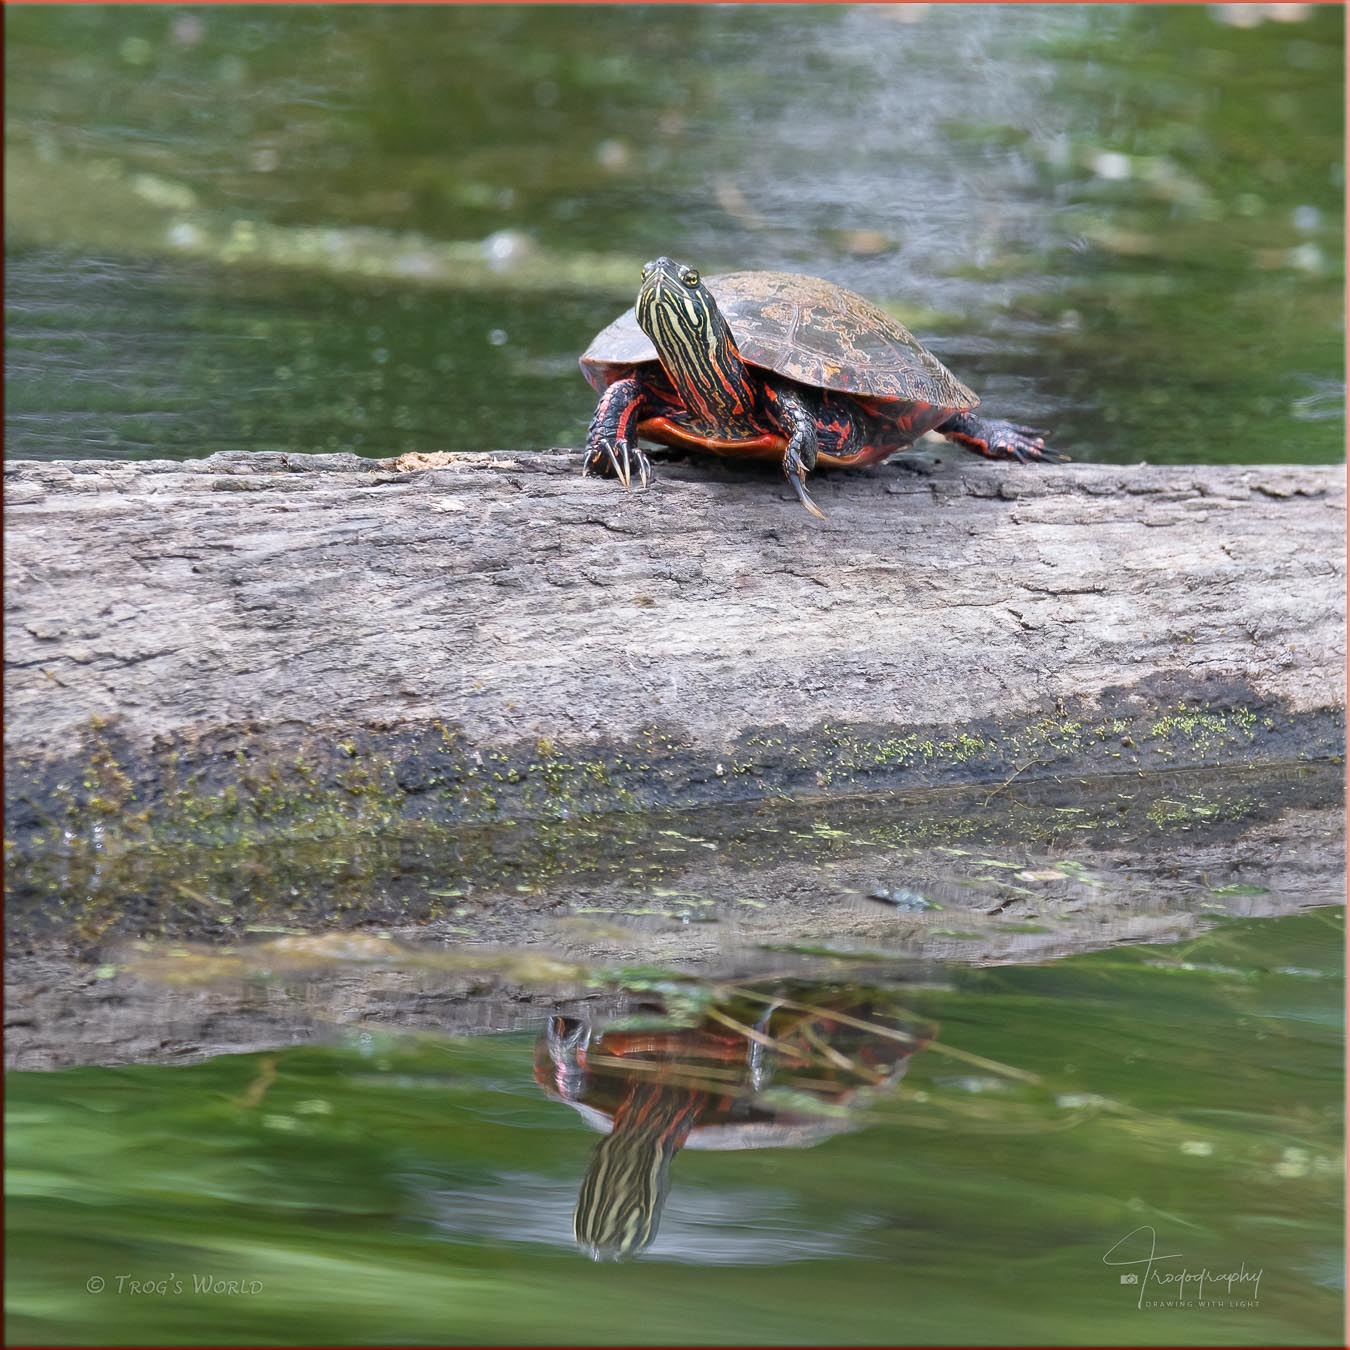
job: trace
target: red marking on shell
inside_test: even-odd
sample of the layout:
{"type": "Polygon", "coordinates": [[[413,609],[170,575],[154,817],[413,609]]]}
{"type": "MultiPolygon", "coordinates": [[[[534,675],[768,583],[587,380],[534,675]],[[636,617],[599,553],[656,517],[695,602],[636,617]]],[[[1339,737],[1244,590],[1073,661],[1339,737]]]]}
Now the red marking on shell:
{"type": "Polygon", "coordinates": [[[641,436],[668,446],[701,449],[726,457],[766,458],[781,457],[787,445],[787,438],[780,434],[770,433],[739,439],[723,439],[699,434],[665,417],[643,419],[637,427],[641,436]]]}

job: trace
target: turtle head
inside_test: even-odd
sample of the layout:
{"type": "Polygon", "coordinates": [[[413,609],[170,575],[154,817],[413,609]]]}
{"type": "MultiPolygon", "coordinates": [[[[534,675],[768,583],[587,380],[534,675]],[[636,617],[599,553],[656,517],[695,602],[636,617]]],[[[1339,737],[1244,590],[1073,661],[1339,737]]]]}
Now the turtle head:
{"type": "Polygon", "coordinates": [[[638,322],[650,336],[653,307],[662,308],[678,306],[692,319],[709,310],[716,312],[716,303],[697,270],[666,256],[661,256],[645,264],[642,270],[642,282],[637,301],[638,322]]]}
{"type": "Polygon", "coordinates": [[[697,270],[663,255],[645,265],[635,308],[637,323],[655,346],[661,363],[695,424],[730,439],[745,431],[755,403],[746,368],[731,330],[714,297],[697,270]]]}
{"type": "Polygon", "coordinates": [[[653,1132],[616,1130],[599,1143],[585,1175],[574,1214],[574,1232],[578,1245],[596,1262],[629,1260],[641,1253],[655,1239],[669,1186],[669,1170],[675,1149],[653,1132]]]}
{"type": "Polygon", "coordinates": [[[704,1094],[638,1079],[614,1114],[612,1131],[598,1143],[582,1183],[574,1216],[574,1232],[577,1242],[596,1262],[629,1260],[650,1245],[656,1235],[668,1191],[670,1162],[685,1142],[705,1103],[704,1094]]]}

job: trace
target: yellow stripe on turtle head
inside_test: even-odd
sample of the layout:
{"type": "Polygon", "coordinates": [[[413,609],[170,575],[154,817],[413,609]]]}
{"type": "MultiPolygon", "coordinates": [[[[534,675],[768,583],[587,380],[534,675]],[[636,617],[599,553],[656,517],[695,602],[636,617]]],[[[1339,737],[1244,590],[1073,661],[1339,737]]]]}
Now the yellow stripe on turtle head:
{"type": "Polygon", "coordinates": [[[646,265],[636,305],[636,320],[656,348],[662,364],[694,421],[704,430],[725,435],[728,440],[743,433],[755,402],[745,367],[730,328],[712,296],[696,270],[663,256],[646,265]]]}

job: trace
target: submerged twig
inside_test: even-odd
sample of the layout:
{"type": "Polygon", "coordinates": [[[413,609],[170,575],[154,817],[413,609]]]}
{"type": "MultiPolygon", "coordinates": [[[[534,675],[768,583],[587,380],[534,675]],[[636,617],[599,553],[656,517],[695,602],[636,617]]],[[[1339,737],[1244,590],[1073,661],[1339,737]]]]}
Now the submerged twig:
{"type": "Polygon", "coordinates": [[[233,1100],[235,1105],[245,1108],[253,1108],[260,1104],[267,1091],[277,1078],[276,1060],[275,1056],[266,1056],[260,1061],[258,1073],[245,1092],[233,1100]]]}

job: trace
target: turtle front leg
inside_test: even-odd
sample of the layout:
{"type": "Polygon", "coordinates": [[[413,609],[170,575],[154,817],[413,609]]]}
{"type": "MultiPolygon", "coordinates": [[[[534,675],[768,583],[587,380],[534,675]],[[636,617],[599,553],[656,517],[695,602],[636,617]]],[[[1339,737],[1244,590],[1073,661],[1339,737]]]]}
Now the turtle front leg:
{"type": "Polygon", "coordinates": [[[805,485],[805,474],[815,469],[818,453],[817,419],[814,411],[794,391],[771,387],[765,392],[769,404],[788,440],[784,451],[783,471],[803,506],[818,519],[826,519],[825,514],[812,499],[805,485]]]}
{"type": "Polygon", "coordinates": [[[1021,462],[1035,460],[1051,463],[1067,462],[1069,457],[1046,446],[1044,439],[1048,432],[1002,420],[981,418],[968,413],[957,413],[935,429],[939,434],[989,458],[1013,458],[1021,462]]]}
{"type": "Polygon", "coordinates": [[[638,427],[644,402],[642,387],[638,379],[630,376],[612,383],[602,394],[587,434],[582,473],[617,477],[630,491],[636,474],[639,487],[648,487],[652,477],[650,461],[638,444],[638,427]]]}
{"type": "Polygon", "coordinates": [[[547,1049],[554,1068],[554,1084],[563,1099],[570,1102],[580,1099],[587,1077],[585,1054],[592,1038],[592,1028],[586,1020],[555,1015],[549,1019],[546,1034],[547,1049]]]}

